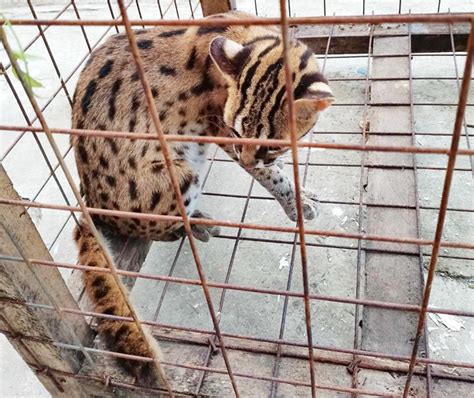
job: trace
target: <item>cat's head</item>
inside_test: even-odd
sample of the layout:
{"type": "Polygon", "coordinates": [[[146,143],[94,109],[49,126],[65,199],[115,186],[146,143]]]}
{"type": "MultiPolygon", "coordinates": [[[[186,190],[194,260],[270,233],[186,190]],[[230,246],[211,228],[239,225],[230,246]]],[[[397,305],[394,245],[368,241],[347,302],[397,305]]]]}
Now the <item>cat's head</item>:
{"type": "MultiPolygon", "coordinates": [[[[282,54],[282,43],[280,37],[271,35],[254,39],[248,43],[241,44],[223,37],[215,37],[210,45],[210,54],[214,62],[225,78],[228,86],[228,94],[224,110],[224,121],[234,136],[248,138],[289,139],[287,94],[286,96],[284,64],[282,54]]],[[[326,80],[320,72],[314,55],[303,43],[291,41],[289,56],[290,69],[292,73],[294,92],[294,106],[298,139],[307,134],[316,123],[319,113],[331,105],[335,98],[326,80]]],[[[240,164],[247,168],[272,164],[276,158],[288,150],[288,147],[275,148],[267,146],[235,145],[240,164]]]]}

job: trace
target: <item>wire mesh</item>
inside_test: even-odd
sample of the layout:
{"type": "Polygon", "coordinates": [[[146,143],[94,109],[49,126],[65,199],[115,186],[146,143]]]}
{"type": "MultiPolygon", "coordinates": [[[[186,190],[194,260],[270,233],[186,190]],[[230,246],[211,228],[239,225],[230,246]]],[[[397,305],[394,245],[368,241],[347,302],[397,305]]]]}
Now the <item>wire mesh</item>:
{"type": "MultiPolygon", "coordinates": [[[[432,394],[431,377],[440,376],[431,365],[442,365],[473,369],[474,363],[430,358],[426,339],[424,356],[420,356],[418,348],[426,329],[427,313],[474,317],[474,311],[428,306],[438,257],[444,258],[439,248],[473,250],[474,246],[470,238],[464,241],[442,240],[444,218],[448,210],[472,214],[470,207],[448,207],[450,184],[455,171],[473,171],[472,157],[474,153],[470,146],[468,125],[464,114],[467,106],[471,105],[468,93],[473,54],[472,14],[408,15],[366,16],[366,1],[362,2],[362,17],[303,17],[287,19],[296,7],[289,2],[280,1],[281,18],[239,20],[194,20],[199,2],[194,6],[190,0],[185,10],[173,0],[164,8],[159,0],[156,4],[160,17],[165,19],[173,9],[178,20],[143,20],[144,6],[137,0],[128,2],[118,1],[118,11],[109,0],[107,4],[112,20],[82,20],[77,5],[72,0],[51,19],[39,20],[34,7],[28,0],[33,19],[10,19],[13,26],[37,26],[39,32],[26,47],[25,51],[41,38],[60,84],[41,108],[30,94],[29,100],[35,111],[32,117],[23,95],[18,93],[8,73],[12,65],[2,66],[2,73],[28,126],[0,124],[1,134],[19,133],[2,155],[2,161],[14,156],[16,147],[30,132],[34,136],[50,172],[31,200],[0,199],[0,204],[21,206],[30,209],[40,208],[69,213],[49,245],[52,249],[69,222],[79,212],[85,215],[95,231],[90,215],[99,214],[148,220],[183,222],[187,235],[180,242],[167,276],[119,270],[109,257],[110,268],[94,268],[94,272],[112,273],[119,284],[119,275],[141,280],[152,280],[166,283],[151,321],[141,319],[129,303],[132,317],[120,317],[32,302],[15,302],[28,307],[64,313],[129,322],[205,336],[206,353],[203,365],[189,363],[161,362],[170,367],[180,367],[201,372],[194,393],[199,394],[207,374],[224,374],[230,378],[234,395],[239,396],[239,385],[245,380],[257,380],[271,383],[270,396],[277,396],[277,386],[284,384],[309,388],[313,397],[320,390],[379,396],[399,396],[394,394],[362,387],[357,375],[361,366],[383,369],[381,364],[370,365],[360,363],[361,358],[388,359],[399,362],[399,371],[407,374],[403,395],[408,397],[413,374],[426,376],[427,396],[432,394]],[[370,24],[368,53],[362,56],[367,64],[365,77],[346,79],[364,83],[363,101],[339,103],[335,106],[363,107],[363,131],[341,131],[328,133],[342,136],[353,134],[360,138],[360,144],[347,144],[312,141],[296,142],[295,121],[290,124],[291,141],[164,135],[136,44],[132,26],[200,26],[263,25],[280,24],[284,42],[287,46],[289,23],[311,25],[370,24]],[[349,165],[360,172],[358,201],[326,201],[327,203],[357,206],[358,229],[355,233],[309,228],[303,224],[301,199],[298,200],[298,223],[291,227],[250,222],[246,221],[250,200],[269,200],[265,196],[253,194],[255,188],[252,180],[244,194],[206,192],[205,196],[238,199],[244,202],[239,221],[194,219],[187,216],[179,186],[167,148],[167,142],[232,143],[290,147],[297,197],[299,197],[299,165],[304,169],[301,187],[305,185],[309,167],[329,165],[311,161],[310,150],[360,151],[360,164],[349,165]],[[432,106],[433,102],[416,101],[413,92],[412,59],[415,55],[409,52],[410,122],[411,145],[399,146],[367,144],[367,125],[370,84],[378,79],[370,76],[373,30],[377,23],[448,23],[456,76],[445,79],[456,82],[460,100],[437,102],[436,106],[458,106],[453,134],[433,130],[424,135],[452,137],[451,148],[417,146],[413,117],[415,107],[432,106]],[[71,146],[61,151],[52,137],[77,135],[160,141],[178,202],[180,216],[145,214],[85,207],[66,163],[71,146]],[[91,51],[100,44],[113,27],[117,33],[123,27],[130,44],[156,134],[86,130],[49,127],[44,113],[62,91],[71,105],[68,83],[72,82],[91,51]],[[364,176],[368,154],[378,153],[427,155],[448,155],[448,166],[418,166],[414,161],[415,189],[418,170],[447,170],[440,206],[420,206],[417,198],[414,206],[399,206],[416,210],[418,237],[394,236],[365,233],[362,228],[363,210],[368,204],[364,192],[364,176]],[[361,261],[366,242],[384,242],[401,244],[400,254],[411,245],[417,245],[421,279],[423,279],[423,246],[431,252],[422,304],[417,305],[365,299],[361,297],[361,261]],[[361,318],[361,309],[368,307],[417,313],[419,318],[411,357],[361,349],[358,328],[361,318]],[[221,331],[227,290],[236,292],[285,297],[277,339],[221,331]],[[288,277],[284,289],[261,288],[231,283],[235,258],[242,242],[285,243],[291,247],[288,277]],[[354,298],[310,293],[307,249],[329,247],[357,250],[357,266],[354,298]],[[313,342],[311,300],[353,305],[355,309],[353,348],[326,346],[313,342]],[[158,322],[168,285],[198,286],[203,291],[212,321],[212,329],[183,326],[158,322]],[[222,235],[215,239],[230,240],[233,244],[223,283],[214,281],[204,270],[191,229],[192,224],[213,225],[237,229],[236,235],[222,235]],[[65,78],[45,33],[53,26],[79,26],[88,52],[65,78]],[[351,387],[321,383],[315,368],[322,354],[316,350],[350,355],[347,365],[353,364],[351,387]],[[236,369],[228,352],[229,348],[258,353],[266,353],[258,343],[272,343],[270,352],[275,359],[270,376],[236,369]],[[307,343],[285,338],[288,304],[291,297],[303,301],[307,343]],[[307,349],[298,354],[308,361],[309,376],[302,381],[279,376],[282,358],[288,355],[288,347],[307,349]],[[452,23],[469,22],[471,26],[463,77],[459,77],[452,23]],[[182,254],[185,243],[190,247],[198,275],[195,279],[174,276],[175,266],[182,254]],[[435,237],[431,239],[420,238],[420,210],[436,210],[439,215],[435,237]],[[52,177],[62,193],[65,205],[37,201],[52,177]],[[296,291],[291,287],[298,252],[302,269],[302,291],[296,291]],[[255,237],[243,234],[248,230],[292,234],[284,239],[255,237]],[[37,136],[46,134],[52,144],[57,163],[53,163],[37,136]],[[323,243],[307,239],[311,236],[336,238],[347,241],[357,240],[356,248],[350,243],[323,243]],[[87,35],[86,27],[105,27],[95,44],[87,35]],[[63,189],[62,169],[74,194],[74,206],[63,189]],[[212,356],[219,349],[224,359],[225,368],[212,366],[212,356]],[[470,166],[455,166],[457,155],[470,158],[470,166]],[[74,13],[76,20],[60,19],[70,7],[74,13]],[[139,19],[130,21],[128,14],[133,4],[139,19]],[[467,149],[458,147],[462,131],[466,139],[467,149]],[[298,159],[298,149],[307,151],[304,163],[298,159]],[[182,12],[190,12],[190,20],[184,20],[182,12]],[[217,302],[211,290],[220,290],[217,302]],[[34,125],[39,119],[41,126],[34,125]]],[[[83,272],[91,267],[65,262],[6,256],[0,254],[0,259],[11,263],[26,261],[33,267],[56,267],[83,272]]],[[[65,349],[82,350],[87,358],[90,354],[126,358],[130,355],[64,342],[53,341],[54,345],[65,349]]],[[[29,366],[55,374],[76,378],[95,379],[100,372],[95,375],[66,374],[37,362],[29,366]]],[[[107,378],[106,385],[157,391],[107,378]]],[[[215,151],[206,175],[207,182],[215,164],[226,164],[215,151]]],[[[332,34],[331,30],[323,60],[323,71],[327,66],[332,34]]],[[[291,70],[286,66],[288,98],[292,98],[291,70]]],[[[371,202],[369,206],[393,208],[397,206],[371,202]]],[[[389,133],[369,130],[371,136],[389,133]]],[[[32,336],[17,337],[24,341],[35,340],[32,336]]],[[[172,385],[166,385],[167,394],[173,395],[172,385]]],[[[153,361],[153,358],[132,357],[141,361],[153,361]]],[[[403,12],[402,1],[398,1],[398,14],[403,12]]],[[[293,101],[289,99],[289,113],[293,113],[293,101]]],[[[6,335],[15,336],[14,331],[2,330],[6,335]]],[[[343,77],[328,81],[347,81],[343,77]]],[[[378,249],[384,253],[390,253],[390,249],[378,249]]],[[[328,10],[324,1],[324,16],[328,10]]],[[[441,8],[440,0],[437,5],[438,13],[441,8]]],[[[260,7],[254,2],[255,12],[260,7]]]]}

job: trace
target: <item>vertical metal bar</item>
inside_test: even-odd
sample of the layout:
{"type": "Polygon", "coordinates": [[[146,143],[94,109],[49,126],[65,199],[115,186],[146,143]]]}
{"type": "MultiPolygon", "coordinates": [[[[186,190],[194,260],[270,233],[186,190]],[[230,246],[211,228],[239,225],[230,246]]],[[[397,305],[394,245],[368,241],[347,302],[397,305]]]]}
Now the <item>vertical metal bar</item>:
{"type": "MultiPolygon", "coordinates": [[[[133,319],[145,342],[149,341],[145,333],[134,308],[131,303],[127,292],[120,279],[110,254],[105,248],[104,244],[93,222],[90,214],[77,188],[73,178],[66,164],[61,155],[60,150],[41,110],[37,103],[32,90],[26,82],[24,77],[13,54],[13,52],[6,38],[3,28],[0,26],[0,38],[12,65],[16,72],[41,125],[45,132],[52,149],[55,154],[73,193],[81,209],[84,218],[103,253],[105,259],[117,286],[120,291],[133,319]]],[[[170,394],[173,395],[171,387],[163,372],[158,358],[152,357],[160,374],[161,378],[170,394]]]]}
{"type": "MultiPolygon", "coordinates": [[[[367,60],[365,86],[364,103],[363,119],[361,143],[365,145],[367,141],[368,125],[368,104],[370,91],[371,81],[370,75],[371,71],[370,67],[372,58],[374,25],[370,25],[367,60]]],[[[358,233],[362,233],[363,227],[364,192],[365,194],[364,184],[366,173],[366,169],[365,165],[367,158],[367,152],[362,152],[361,156],[359,190],[358,217],[358,233]]],[[[356,274],[356,284],[355,289],[356,298],[359,299],[361,295],[361,280],[363,251],[362,244],[362,239],[358,239],[357,251],[356,274]]],[[[359,326],[361,319],[361,305],[355,305],[354,328],[354,336],[353,345],[354,349],[360,349],[360,339],[359,326]]],[[[358,383],[358,373],[359,369],[358,365],[359,357],[355,355],[353,356],[352,379],[352,387],[357,389],[358,383]]]]}
{"type": "MultiPolygon", "coordinates": [[[[84,38],[89,51],[90,52],[92,52],[92,48],[89,42],[84,26],[81,25],[80,27],[84,38]]],[[[75,0],[72,0],[71,2],[75,13],[78,20],[81,20],[81,18],[77,7],[75,3],[75,0]]]]}
{"type": "Polygon", "coordinates": [[[286,4],[284,0],[280,0],[280,11],[283,45],[283,54],[285,77],[285,83],[288,105],[288,115],[291,144],[291,150],[293,166],[293,171],[295,191],[295,199],[297,207],[297,223],[299,234],[303,284],[306,328],[308,343],[308,351],[311,385],[311,393],[313,398],[316,397],[316,390],[315,371],[311,317],[311,304],[309,298],[309,285],[307,265],[307,257],[305,241],[304,222],[301,195],[301,189],[299,175],[298,162],[296,121],[294,109],[294,96],[288,51],[289,47],[289,25],[286,10],[286,4]]]}
{"type": "MultiPolygon", "coordinates": [[[[114,21],[115,17],[114,12],[111,4],[111,0],[107,0],[107,4],[112,18],[114,21]]],[[[116,33],[119,33],[119,30],[117,25],[114,26],[116,33]]]]}
{"type": "Polygon", "coordinates": [[[173,0],[173,1],[175,8],[176,14],[179,21],[180,18],[178,6],[176,0],[173,0]]]}
{"type": "Polygon", "coordinates": [[[255,13],[258,17],[259,14],[258,13],[257,0],[254,0],[254,3],[255,13]]]}
{"type": "Polygon", "coordinates": [[[191,14],[191,19],[195,19],[194,12],[191,0],[188,0],[189,5],[191,14]]]}
{"type": "Polygon", "coordinates": [[[161,145],[163,155],[177,201],[178,207],[189,242],[206,300],[212,320],[215,332],[218,337],[224,362],[232,384],[235,395],[239,397],[238,387],[233,373],[220,329],[217,315],[215,311],[206,278],[198,253],[197,248],[192,232],[191,225],[188,218],[180,189],[178,177],[171,158],[169,148],[162,131],[156,107],[140,56],[133,31],[131,26],[123,0],[118,0],[118,4],[121,12],[122,18],[135,63],[144,91],[148,110],[161,145]]]}
{"type": "Polygon", "coordinates": [[[327,15],[326,0],[323,0],[323,8],[324,16],[328,16],[327,15]]]}
{"type": "MultiPolygon", "coordinates": [[[[70,205],[70,202],[55,172],[58,166],[53,167],[41,142],[37,134],[33,132],[33,137],[38,146],[41,154],[50,172],[50,177],[53,177],[56,183],[61,194],[67,205],[70,205]]],[[[33,122],[29,118],[23,105],[12,83],[10,78],[6,72],[4,75],[6,82],[13,94],[23,116],[28,126],[32,126],[33,122]]],[[[74,218],[75,222],[78,223],[76,216],[72,211],[71,214],[74,218]]],[[[0,62],[0,70],[3,70],[3,66],[0,62]]],[[[6,154],[0,161],[4,159],[8,152],[6,154]]],[[[13,147],[10,148],[13,149],[13,147]]]]}
{"type": "Polygon", "coordinates": [[[363,0],[362,11],[362,15],[365,15],[366,11],[366,0],[363,0]]]}
{"type": "MultiPolygon", "coordinates": [[[[138,14],[139,15],[139,19],[142,20],[143,20],[143,18],[139,2],[139,0],[135,0],[136,5],[138,14]]],[[[142,25],[143,30],[145,27],[145,25],[142,25]]]]}
{"type": "MultiPolygon", "coordinates": [[[[409,51],[408,58],[409,85],[410,103],[410,132],[412,139],[411,145],[416,146],[416,137],[414,121],[414,96],[412,70],[412,28],[411,24],[408,24],[409,51]]],[[[416,154],[412,155],[414,178],[414,187],[416,218],[417,237],[420,238],[421,234],[421,222],[419,201],[418,180],[418,170],[416,161],[417,159],[416,154]]],[[[432,398],[432,376],[431,367],[428,363],[426,366],[426,378],[427,398],[432,398]]],[[[418,254],[421,286],[425,286],[423,255],[423,251],[421,246],[418,246],[418,254]]],[[[423,333],[424,335],[424,350],[426,358],[429,358],[429,335],[427,326],[425,321],[423,333]]]]}
{"type": "Polygon", "coordinates": [[[441,4],[441,0],[438,0],[437,13],[440,13],[441,4]]]}
{"type": "MultiPolygon", "coordinates": [[[[229,283],[230,278],[233,267],[234,262],[238,247],[240,243],[241,239],[242,228],[239,228],[237,235],[235,239],[233,248],[230,260],[228,265],[225,279],[224,283],[229,283]]],[[[254,178],[250,183],[250,184],[241,218],[242,223],[245,219],[248,207],[250,200],[251,193],[254,185],[254,178]]],[[[215,336],[209,337],[210,343],[208,349],[205,362],[205,366],[209,366],[209,363],[213,349],[216,345],[216,340],[217,340],[215,336]]],[[[222,314],[225,300],[226,293],[227,289],[222,289],[220,297],[218,313],[222,314]]],[[[196,386],[195,390],[195,394],[198,395],[204,379],[206,372],[202,372],[199,381],[196,386]]],[[[219,324],[221,319],[219,316],[219,324]]]]}
{"type": "MultiPolygon", "coordinates": [[[[459,96],[460,88],[459,74],[456,55],[456,50],[454,42],[454,37],[453,33],[452,24],[448,24],[449,29],[451,46],[452,50],[454,68],[456,76],[456,81],[458,93],[459,96]]],[[[466,142],[468,149],[471,149],[471,142],[470,138],[469,131],[465,118],[463,118],[464,134],[466,138],[466,142]]],[[[469,156],[470,163],[471,167],[471,173],[474,178],[474,156],[469,156]]],[[[450,14],[450,10],[449,11],[450,14]]]]}
{"type": "Polygon", "coordinates": [[[160,0],[157,0],[157,3],[160,15],[160,18],[163,19],[163,12],[161,7],[161,3],[160,0]]]}
{"type": "Polygon", "coordinates": [[[399,3],[398,14],[401,14],[402,8],[402,0],[399,0],[399,3]]]}
{"type": "MultiPolygon", "coordinates": [[[[37,25],[38,30],[41,37],[46,48],[48,54],[52,62],[54,69],[69,102],[70,106],[72,106],[72,100],[64,81],[59,70],[59,68],[52,52],[41,25],[37,25]]],[[[38,19],[33,5],[31,0],[26,0],[34,19],[38,19]]]]}
{"type": "Polygon", "coordinates": [[[413,374],[420,341],[423,332],[423,328],[426,320],[426,316],[439,253],[440,246],[446,214],[449,196],[459,144],[461,133],[462,123],[465,113],[468,96],[471,77],[474,54],[474,17],[471,21],[471,29],[468,42],[464,73],[462,82],[453,134],[444,183],[434,241],[422,303],[410,363],[403,395],[404,398],[408,396],[411,381],[413,374]]]}
{"type": "MultiPolygon", "coordinates": [[[[295,233],[292,245],[292,251],[287,282],[286,288],[287,292],[291,290],[297,246],[298,233],[295,233]]],[[[289,296],[285,296],[280,326],[279,339],[283,341],[285,331],[287,314],[289,301],[289,296]]],[[[335,25],[331,25],[331,28],[326,47],[321,73],[324,75],[330,46],[334,31],[335,25]]],[[[282,346],[278,343],[275,361],[272,373],[272,377],[277,378],[278,374],[281,356],[282,346]]],[[[304,166],[303,185],[305,187],[310,160],[311,150],[309,147],[308,149],[304,166]]],[[[270,397],[276,397],[278,384],[272,381],[270,397]]],[[[310,142],[312,142],[314,138],[314,131],[312,130],[310,134],[310,142]]]]}

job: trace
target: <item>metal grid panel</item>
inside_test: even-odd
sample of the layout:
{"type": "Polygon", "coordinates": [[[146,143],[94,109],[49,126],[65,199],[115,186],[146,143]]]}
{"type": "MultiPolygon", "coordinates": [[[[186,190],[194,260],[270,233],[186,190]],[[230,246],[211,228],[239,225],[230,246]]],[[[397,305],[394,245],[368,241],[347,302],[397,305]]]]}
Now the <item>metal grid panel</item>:
{"type": "MultiPolygon", "coordinates": [[[[293,139],[287,142],[275,141],[245,140],[246,143],[290,146],[292,151],[292,163],[303,166],[303,184],[306,179],[308,167],[318,165],[310,162],[310,148],[330,149],[347,151],[352,150],[361,151],[361,165],[352,165],[360,170],[360,194],[358,202],[344,202],[344,204],[358,205],[359,220],[364,206],[363,194],[363,175],[367,154],[375,152],[390,153],[429,154],[444,154],[449,156],[444,190],[440,208],[424,207],[429,210],[439,210],[439,217],[434,240],[415,238],[396,238],[388,236],[370,235],[362,232],[360,221],[358,233],[344,233],[326,230],[306,230],[301,217],[301,204],[299,200],[299,222],[296,227],[282,227],[244,222],[250,199],[267,200],[263,197],[252,196],[254,182],[250,183],[247,195],[226,195],[245,200],[240,222],[198,220],[188,219],[186,215],[176,179],[172,177],[174,187],[180,200],[181,217],[150,215],[86,208],[75,188],[73,181],[63,160],[71,150],[68,146],[63,154],[54,145],[53,134],[73,134],[161,140],[162,147],[166,149],[166,140],[206,142],[234,142],[234,139],[219,139],[205,137],[163,136],[146,78],[141,68],[140,58],[135,46],[132,25],[160,24],[160,21],[130,21],[127,16],[126,6],[119,1],[120,13],[115,16],[112,5],[108,2],[112,18],[119,18],[119,14],[123,18],[112,24],[108,21],[93,22],[81,20],[76,4],[72,1],[60,11],[55,19],[41,22],[29,20],[13,20],[12,24],[37,24],[41,31],[32,42],[41,38],[45,44],[56,74],[61,83],[60,87],[46,103],[42,110],[36,104],[36,99],[30,95],[30,101],[34,108],[36,116],[41,122],[41,127],[31,127],[35,120],[29,117],[23,105],[25,101],[20,98],[6,73],[7,82],[15,97],[29,127],[2,125],[1,130],[22,132],[17,139],[9,146],[2,159],[6,158],[27,132],[46,133],[52,143],[58,162],[54,167],[42,148],[50,173],[32,201],[24,200],[19,201],[2,199],[0,203],[15,205],[68,211],[73,218],[74,212],[81,211],[86,215],[91,214],[111,214],[121,217],[133,217],[157,220],[182,220],[187,232],[190,245],[200,278],[192,280],[184,278],[173,277],[173,268],[168,276],[121,271],[116,269],[110,260],[110,269],[93,269],[100,272],[111,272],[118,279],[118,275],[125,275],[129,277],[165,281],[168,287],[171,282],[201,286],[204,292],[214,326],[214,330],[181,327],[140,320],[130,305],[133,318],[123,320],[197,333],[211,336],[205,363],[201,366],[179,363],[163,363],[168,365],[203,371],[195,393],[199,392],[206,372],[229,374],[235,395],[239,395],[237,377],[269,381],[272,385],[273,396],[279,383],[310,387],[314,397],[318,388],[330,390],[381,396],[393,396],[391,394],[359,388],[357,377],[357,371],[353,372],[352,388],[319,384],[314,369],[314,349],[353,354],[356,368],[356,359],[359,355],[410,361],[405,389],[405,397],[409,391],[411,378],[415,369],[415,364],[445,364],[469,368],[473,368],[474,364],[457,361],[449,361],[418,357],[418,346],[422,334],[427,312],[432,312],[472,317],[474,313],[468,310],[463,311],[428,307],[431,287],[440,247],[473,249],[474,245],[469,241],[463,242],[441,241],[445,212],[449,210],[447,201],[452,177],[454,172],[456,155],[467,155],[471,161],[471,173],[473,149],[458,149],[460,135],[463,128],[469,146],[468,127],[463,117],[468,99],[468,88],[473,51],[472,32],[466,59],[464,76],[461,83],[457,67],[455,80],[460,91],[458,111],[453,136],[451,149],[415,146],[413,141],[410,146],[367,145],[365,123],[360,144],[326,144],[312,141],[312,135],[310,142],[297,143],[295,137],[294,121],[290,127],[293,139]],[[79,68],[86,57],[80,62],[66,80],[62,78],[57,63],[44,35],[44,31],[53,24],[79,26],[89,51],[99,43],[107,32],[103,34],[95,45],[91,45],[86,33],[85,25],[109,25],[109,29],[123,25],[128,36],[147,97],[147,101],[157,132],[157,136],[143,136],[138,134],[49,128],[42,113],[62,89],[69,102],[70,98],[66,84],[79,68]],[[312,343],[310,300],[322,300],[343,303],[355,304],[358,309],[360,305],[417,312],[419,316],[419,323],[412,356],[408,357],[361,350],[355,336],[353,349],[326,347],[312,343]],[[364,241],[375,241],[422,245],[431,248],[431,259],[425,292],[421,306],[372,301],[360,298],[360,255],[364,241]],[[284,232],[292,234],[293,238],[286,241],[292,248],[290,267],[286,290],[254,288],[230,283],[233,263],[240,241],[265,241],[265,239],[242,236],[242,232],[247,229],[265,231],[284,232]],[[305,262],[307,258],[306,248],[313,246],[321,247],[325,245],[304,241],[311,235],[353,239],[357,239],[358,267],[355,298],[337,297],[310,293],[305,262]],[[237,291],[285,296],[284,306],[278,339],[261,338],[245,335],[222,333],[219,326],[220,320],[217,314],[223,312],[226,289],[237,291]],[[199,258],[198,251],[190,231],[190,223],[209,224],[238,228],[237,236],[222,236],[223,239],[232,239],[234,244],[224,283],[207,282],[199,258]],[[304,300],[308,342],[307,346],[310,371],[310,382],[278,378],[278,373],[282,346],[306,347],[303,343],[284,339],[284,335],[289,297],[296,297],[304,300]],[[225,337],[251,341],[277,343],[277,348],[272,377],[262,376],[233,371],[224,344],[225,337]],[[36,201],[50,178],[54,178],[62,192],[63,186],[56,176],[60,166],[70,182],[79,207],[70,205],[67,195],[63,194],[66,205],[54,205],[36,201]],[[297,292],[290,291],[296,255],[299,251],[303,262],[303,291],[297,292]],[[225,361],[226,369],[210,367],[210,358],[217,346],[221,349],[225,361]],[[60,17],[69,6],[73,8],[78,22],[60,21],[60,17]],[[217,313],[214,308],[209,288],[222,288],[217,313]],[[308,148],[304,163],[299,162],[297,156],[297,148],[308,148]]],[[[405,21],[444,22],[469,21],[469,17],[454,15],[426,16],[413,16],[368,17],[363,20],[357,19],[357,23],[400,22],[405,21]]],[[[32,303],[20,303],[32,307],[38,307],[65,313],[72,312],[78,314],[113,319],[118,317],[82,311],[74,311],[56,306],[53,299],[51,305],[32,303]]],[[[87,357],[91,352],[120,357],[128,357],[124,354],[117,353],[54,341],[55,345],[65,348],[82,350],[87,357]]],[[[23,259],[33,267],[38,265],[67,268],[84,271],[90,267],[64,263],[43,261],[35,259],[23,259]]],[[[370,83],[374,80],[367,72],[366,78],[359,79],[364,83],[365,94],[363,102],[345,103],[339,106],[362,106],[364,110],[364,121],[367,117],[367,97],[370,83]]],[[[301,18],[295,21],[301,23],[329,23],[355,23],[356,19],[334,17],[323,20],[312,18],[301,18]]],[[[285,1],[279,1],[282,14],[281,22],[284,38],[288,32],[288,22],[285,1]]],[[[414,79],[410,70],[410,107],[432,105],[432,103],[414,102],[412,87],[414,79]]],[[[178,18],[180,17],[177,3],[172,1],[164,11],[158,1],[159,12],[162,17],[174,6],[178,18]]],[[[165,288],[153,318],[157,320],[166,294],[165,288]]],[[[50,246],[52,247],[68,222],[68,217],[50,246]]],[[[141,19],[142,14],[139,2],[135,2],[136,11],[141,19]]],[[[183,247],[184,240],[180,243],[175,259],[177,260],[183,247]]],[[[223,162],[215,153],[208,174],[214,162],[223,162]]],[[[107,383],[114,385],[128,384],[107,379],[107,383]]],[[[367,70],[370,66],[371,47],[368,48],[367,70]]],[[[427,382],[430,383],[430,367],[426,366],[427,382]]],[[[183,21],[175,22],[161,22],[171,25],[183,25],[183,21]]],[[[288,80],[287,93],[292,95],[291,82],[288,80]]],[[[295,179],[299,180],[299,169],[294,167],[295,179]]],[[[442,167],[427,166],[423,169],[445,169],[442,167]]],[[[23,260],[20,258],[3,258],[14,262],[23,260]]],[[[169,157],[166,158],[172,176],[172,169],[169,157]]],[[[150,362],[153,358],[134,358],[150,362]]],[[[246,23],[263,23],[259,20],[251,20],[246,23]]],[[[414,136],[413,121],[409,132],[414,136]]],[[[453,106],[456,102],[438,104],[453,106]]],[[[190,5],[191,17],[194,17],[193,7],[190,5]]],[[[456,63],[456,52],[453,45],[453,55],[456,63]]],[[[417,200],[416,210],[418,215],[420,207],[417,200]]],[[[456,209],[454,210],[470,212],[470,209],[456,209]]],[[[326,50],[324,65],[329,57],[326,50]]],[[[34,18],[34,7],[29,3],[34,18]]],[[[356,326],[360,315],[356,315],[355,320],[356,326]]],[[[420,168],[414,167],[415,176],[420,168]]],[[[27,341],[30,336],[20,336],[27,341]]],[[[329,36],[327,48],[331,45],[329,36]]],[[[420,249],[419,256],[422,261],[422,253],[420,249]]],[[[276,239],[266,239],[272,243],[276,239]]],[[[290,113],[293,106],[290,100],[290,113]]],[[[172,394],[170,386],[167,391],[172,394]]],[[[8,71],[9,65],[3,69],[8,71]]],[[[348,132],[340,132],[342,136],[348,132]]],[[[223,24],[230,22],[222,20],[223,24]]],[[[51,369],[52,375],[56,371],[51,369]]]]}

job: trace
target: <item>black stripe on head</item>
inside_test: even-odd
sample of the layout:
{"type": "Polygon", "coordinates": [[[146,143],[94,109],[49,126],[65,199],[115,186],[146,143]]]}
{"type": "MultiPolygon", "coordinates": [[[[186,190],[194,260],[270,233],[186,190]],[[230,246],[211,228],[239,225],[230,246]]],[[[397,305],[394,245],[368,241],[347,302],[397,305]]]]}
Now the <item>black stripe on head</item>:
{"type": "Polygon", "coordinates": [[[225,26],[216,27],[210,26],[202,26],[198,29],[197,33],[198,35],[202,35],[210,33],[224,33],[227,29],[227,27],[225,26]]]}
{"type": "Polygon", "coordinates": [[[274,138],[276,133],[275,128],[274,118],[277,111],[281,108],[282,104],[282,100],[286,90],[286,86],[284,85],[283,85],[275,98],[274,104],[273,105],[269,113],[268,117],[268,121],[270,126],[270,130],[269,134],[267,138],[274,138]]]}
{"type": "Polygon", "coordinates": [[[279,83],[278,79],[278,75],[280,71],[283,66],[283,60],[279,58],[276,62],[269,66],[256,85],[256,91],[266,90],[266,94],[262,103],[265,105],[277,88],[279,83]],[[266,81],[272,76],[272,82],[271,87],[266,81]]]}
{"type": "Polygon", "coordinates": [[[166,38],[169,37],[183,35],[186,31],[188,29],[176,29],[178,30],[168,31],[159,34],[159,35],[157,36],[166,38]]]}
{"type": "Polygon", "coordinates": [[[186,69],[189,70],[193,69],[194,66],[196,62],[197,56],[197,54],[196,47],[192,47],[194,48],[192,49],[186,64],[186,69]]]}
{"type": "Polygon", "coordinates": [[[302,55],[300,59],[300,63],[299,68],[300,71],[304,70],[308,64],[308,62],[310,58],[313,54],[311,50],[310,49],[306,49],[304,53],[302,55]]]}
{"type": "Polygon", "coordinates": [[[315,73],[307,74],[303,75],[294,92],[294,99],[296,100],[302,98],[309,87],[310,86],[314,83],[319,82],[328,83],[327,79],[321,74],[321,73],[317,72],[315,73]]]}
{"type": "Polygon", "coordinates": [[[241,82],[243,79],[243,82],[240,89],[241,93],[241,100],[237,111],[234,117],[234,122],[239,115],[243,109],[247,100],[247,92],[250,87],[252,83],[252,79],[257,69],[261,62],[261,59],[280,44],[280,39],[278,38],[275,42],[267,47],[258,55],[257,60],[253,65],[248,68],[245,75],[242,75],[241,82]]]}
{"type": "Polygon", "coordinates": [[[280,42],[280,38],[278,36],[274,35],[263,35],[265,36],[260,36],[253,39],[249,41],[244,44],[245,46],[250,45],[256,43],[260,41],[272,40],[280,42]]]}

